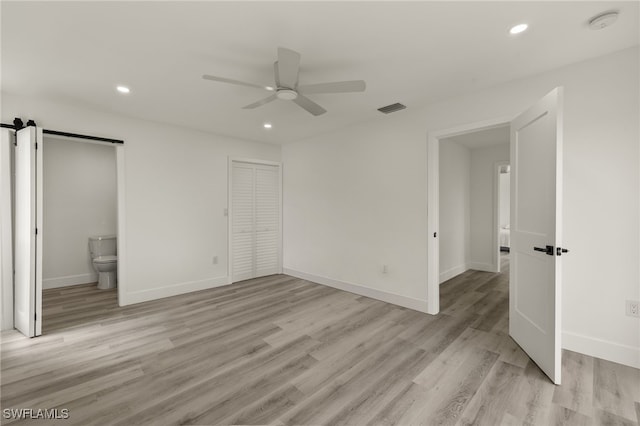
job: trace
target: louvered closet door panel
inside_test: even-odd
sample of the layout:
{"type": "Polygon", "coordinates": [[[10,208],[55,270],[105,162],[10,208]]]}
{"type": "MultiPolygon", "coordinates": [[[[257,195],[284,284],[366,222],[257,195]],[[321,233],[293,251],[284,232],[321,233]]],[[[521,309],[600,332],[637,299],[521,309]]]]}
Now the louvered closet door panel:
{"type": "Polygon", "coordinates": [[[254,203],[254,167],[248,164],[234,163],[232,170],[232,255],[232,281],[239,281],[255,277],[254,265],[255,261],[254,203]]]}
{"type": "Polygon", "coordinates": [[[280,240],[280,191],[279,168],[274,166],[267,166],[257,165],[255,171],[255,208],[256,214],[255,218],[256,228],[256,276],[262,276],[280,273],[280,252],[279,248],[280,240]]]}

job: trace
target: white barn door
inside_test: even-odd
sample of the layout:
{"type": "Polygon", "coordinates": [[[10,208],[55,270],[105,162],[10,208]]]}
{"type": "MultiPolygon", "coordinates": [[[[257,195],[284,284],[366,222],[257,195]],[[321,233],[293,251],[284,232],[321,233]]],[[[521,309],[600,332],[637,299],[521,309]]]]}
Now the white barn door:
{"type": "Polygon", "coordinates": [[[561,384],[561,275],[562,236],[561,232],[562,172],[562,88],[556,88],[528,110],[511,122],[511,219],[510,290],[509,331],[511,336],[554,383],[561,384]]]}
{"type": "Polygon", "coordinates": [[[14,324],[15,328],[26,336],[31,337],[42,335],[42,174],[42,129],[34,127],[28,127],[17,131],[17,144],[15,148],[15,246],[14,253],[15,265],[14,324]]]}
{"type": "Polygon", "coordinates": [[[230,189],[231,193],[230,230],[230,273],[232,282],[263,276],[281,273],[281,181],[280,166],[276,164],[265,164],[233,160],[231,164],[231,180],[230,189]]]}

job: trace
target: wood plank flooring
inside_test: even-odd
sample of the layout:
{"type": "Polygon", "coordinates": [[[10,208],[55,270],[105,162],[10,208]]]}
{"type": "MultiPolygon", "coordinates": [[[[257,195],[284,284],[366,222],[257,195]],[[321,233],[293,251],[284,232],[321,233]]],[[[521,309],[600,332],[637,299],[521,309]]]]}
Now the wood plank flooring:
{"type": "MultiPolygon", "coordinates": [[[[2,408],[69,409],[68,420],[31,420],[37,424],[92,425],[257,424],[392,425],[637,425],[640,411],[640,370],[567,351],[563,355],[563,386],[555,387],[508,336],[508,264],[505,258],[503,274],[469,271],[441,285],[441,314],[432,316],[283,275],[270,276],[215,289],[119,308],[115,291],[99,291],[93,284],[44,291],[44,335],[30,340],[13,331],[2,333],[1,370],[2,408]]],[[[2,419],[2,424],[22,424],[30,421],[2,419]]]]}

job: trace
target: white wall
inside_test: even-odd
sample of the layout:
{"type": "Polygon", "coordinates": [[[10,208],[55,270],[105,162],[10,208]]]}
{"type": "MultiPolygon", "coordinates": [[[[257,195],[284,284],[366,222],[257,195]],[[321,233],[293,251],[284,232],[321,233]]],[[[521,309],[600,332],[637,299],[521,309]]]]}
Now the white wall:
{"type": "Polygon", "coordinates": [[[366,123],[283,147],[284,181],[284,266],[290,270],[327,278],[336,283],[351,283],[353,289],[413,298],[426,305],[427,261],[426,149],[427,133],[441,131],[465,124],[516,116],[558,85],[565,87],[564,126],[564,240],[571,253],[563,258],[563,341],[566,348],[640,367],[640,324],[637,318],[625,316],[625,299],[640,300],[640,252],[639,99],[639,56],[637,47],[532,77],[436,103],[423,108],[412,108],[366,123]],[[384,261],[390,263],[390,274],[382,275],[379,265],[384,261]]]}
{"type": "Polygon", "coordinates": [[[501,173],[499,176],[499,224],[500,228],[506,227],[510,227],[510,173],[509,172],[505,173],[501,173]]]}
{"type": "Polygon", "coordinates": [[[440,201],[439,210],[440,221],[439,226],[440,255],[439,259],[440,271],[440,283],[445,281],[467,270],[470,256],[470,221],[471,203],[470,189],[471,153],[468,148],[452,141],[440,141],[439,158],[440,169],[439,192],[440,201]]]}
{"type": "Polygon", "coordinates": [[[494,220],[497,193],[495,195],[496,180],[495,173],[496,163],[502,161],[509,161],[509,144],[504,144],[471,149],[471,171],[470,176],[471,180],[470,201],[471,210],[470,221],[470,248],[469,267],[472,269],[495,272],[498,264],[496,243],[497,230],[494,220]]]}
{"type": "Polygon", "coordinates": [[[410,129],[399,134],[397,128],[373,123],[374,129],[365,126],[348,128],[339,133],[283,147],[283,186],[284,267],[286,273],[387,300],[393,299],[396,303],[425,310],[426,287],[422,285],[426,272],[426,195],[423,189],[426,180],[424,132],[419,129],[410,129]],[[383,265],[388,265],[388,273],[382,273],[383,265]]]}
{"type": "Polygon", "coordinates": [[[118,225],[125,230],[126,271],[120,268],[123,252],[119,253],[119,268],[120,304],[127,304],[222,285],[228,283],[227,262],[227,218],[223,215],[227,204],[227,156],[232,156],[280,161],[280,146],[246,141],[122,116],[93,110],[84,106],[24,97],[2,93],[2,122],[10,122],[15,116],[33,120],[47,129],[124,139],[124,220],[118,225]],[[213,255],[219,257],[219,264],[212,264],[213,255]]]}
{"type": "Polygon", "coordinates": [[[115,147],[110,144],[98,144],[66,139],[44,137],[43,150],[43,216],[43,288],[51,288],[97,281],[97,274],[93,268],[88,247],[88,236],[116,234],[117,230],[116,213],[116,162],[115,147]]]}

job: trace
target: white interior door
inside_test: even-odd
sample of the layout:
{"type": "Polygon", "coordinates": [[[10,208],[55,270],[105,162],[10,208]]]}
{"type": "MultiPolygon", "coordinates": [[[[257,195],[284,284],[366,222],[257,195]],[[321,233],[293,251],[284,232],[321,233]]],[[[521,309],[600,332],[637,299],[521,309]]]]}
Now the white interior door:
{"type": "Polygon", "coordinates": [[[509,330],[511,336],[554,383],[561,384],[561,279],[560,262],[561,247],[562,155],[562,88],[556,88],[528,110],[511,122],[511,241],[509,330]]]}
{"type": "Polygon", "coordinates": [[[233,282],[274,274],[281,273],[281,191],[280,167],[277,165],[232,161],[231,182],[231,230],[230,234],[231,246],[231,278],[233,282]]]}
{"type": "Polygon", "coordinates": [[[14,329],[14,278],[13,255],[13,181],[13,168],[12,166],[14,137],[13,132],[3,127],[0,131],[0,250],[1,259],[0,264],[0,278],[1,282],[0,295],[2,316],[1,319],[1,329],[4,330],[14,329]]]}
{"type": "Polygon", "coordinates": [[[38,149],[38,141],[42,141],[42,130],[35,127],[28,127],[17,131],[17,145],[15,149],[15,280],[14,307],[14,318],[15,328],[28,337],[39,336],[42,332],[42,181],[42,149],[38,149]]]}

